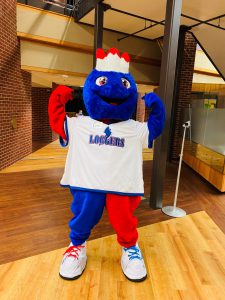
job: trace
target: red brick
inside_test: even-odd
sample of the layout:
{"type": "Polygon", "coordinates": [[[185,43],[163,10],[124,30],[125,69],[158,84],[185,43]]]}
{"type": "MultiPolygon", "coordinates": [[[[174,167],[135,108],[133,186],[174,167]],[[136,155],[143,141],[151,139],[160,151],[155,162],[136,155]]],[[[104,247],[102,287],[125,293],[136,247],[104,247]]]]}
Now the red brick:
{"type": "Polygon", "coordinates": [[[0,170],[10,165],[16,161],[32,152],[32,143],[31,102],[31,74],[22,70],[21,71],[20,46],[17,38],[16,25],[16,0],[6,0],[0,2],[0,11],[5,12],[1,14],[0,23],[0,70],[1,68],[0,81],[1,90],[0,97],[0,135],[1,139],[0,158],[0,170]],[[17,121],[17,128],[13,130],[11,123],[12,117],[15,117],[17,121]]]}
{"type": "Polygon", "coordinates": [[[187,32],[185,36],[184,54],[181,69],[181,73],[179,85],[178,90],[179,88],[179,95],[178,100],[176,105],[175,118],[175,124],[174,135],[172,143],[172,160],[178,160],[181,147],[181,137],[183,132],[181,125],[181,120],[182,112],[183,108],[188,108],[189,102],[190,104],[192,84],[194,66],[196,47],[196,42],[192,35],[187,32]]]}

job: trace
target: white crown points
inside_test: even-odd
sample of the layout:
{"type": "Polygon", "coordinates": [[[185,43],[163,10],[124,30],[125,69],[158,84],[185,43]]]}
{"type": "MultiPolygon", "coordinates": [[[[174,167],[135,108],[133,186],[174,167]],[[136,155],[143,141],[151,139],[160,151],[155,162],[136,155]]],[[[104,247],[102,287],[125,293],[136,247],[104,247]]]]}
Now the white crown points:
{"type": "Polygon", "coordinates": [[[111,71],[125,73],[129,73],[129,66],[130,58],[128,54],[124,52],[121,56],[119,52],[116,48],[112,48],[107,52],[109,53],[105,54],[104,50],[100,48],[96,50],[96,70],[101,71],[111,71]]]}

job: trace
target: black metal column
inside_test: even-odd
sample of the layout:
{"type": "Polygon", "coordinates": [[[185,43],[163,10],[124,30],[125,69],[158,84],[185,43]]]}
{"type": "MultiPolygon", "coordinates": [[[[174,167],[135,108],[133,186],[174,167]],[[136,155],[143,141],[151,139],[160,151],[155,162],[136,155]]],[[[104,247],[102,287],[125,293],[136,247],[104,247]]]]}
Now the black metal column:
{"type": "Polygon", "coordinates": [[[100,2],[98,2],[95,7],[95,17],[94,36],[94,44],[93,63],[93,67],[95,67],[96,63],[96,51],[98,48],[102,48],[103,34],[103,29],[104,11],[104,4],[100,2]]]}
{"type": "Polygon", "coordinates": [[[177,50],[179,34],[181,12],[182,4],[182,0],[167,0],[165,27],[163,46],[162,60],[160,76],[160,87],[159,92],[160,96],[164,101],[165,106],[166,110],[166,122],[165,127],[163,133],[156,141],[154,147],[154,153],[153,168],[151,186],[150,202],[150,206],[154,208],[162,208],[163,191],[166,168],[167,157],[169,138],[169,131],[171,120],[171,109],[173,100],[174,86],[175,74],[177,55],[177,50]]]}

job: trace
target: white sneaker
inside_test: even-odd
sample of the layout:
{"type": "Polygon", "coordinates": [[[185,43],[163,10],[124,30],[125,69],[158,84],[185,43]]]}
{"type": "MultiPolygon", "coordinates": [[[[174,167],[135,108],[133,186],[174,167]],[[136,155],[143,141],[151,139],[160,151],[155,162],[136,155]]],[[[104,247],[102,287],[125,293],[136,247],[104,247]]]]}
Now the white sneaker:
{"type": "Polygon", "coordinates": [[[130,280],[135,282],[139,282],[145,280],[147,276],[147,273],[145,265],[140,248],[139,247],[137,243],[136,245],[128,248],[122,248],[122,251],[121,264],[124,275],[130,280]]]}
{"type": "Polygon", "coordinates": [[[63,256],[62,262],[60,268],[59,274],[63,279],[72,280],[76,279],[81,276],[85,268],[87,259],[86,250],[86,242],[81,245],[77,246],[75,246],[71,243],[66,251],[63,256]]]}

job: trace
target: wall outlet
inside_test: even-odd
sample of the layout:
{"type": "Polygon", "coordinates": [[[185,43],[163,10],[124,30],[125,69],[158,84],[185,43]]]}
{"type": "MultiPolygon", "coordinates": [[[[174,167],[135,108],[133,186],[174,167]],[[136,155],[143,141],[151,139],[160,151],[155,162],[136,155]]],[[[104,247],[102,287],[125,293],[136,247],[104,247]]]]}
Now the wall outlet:
{"type": "Polygon", "coordinates": [[[13,117],[11,121],[11,124],[13,129],[17,129],[17,118],[15,117],[13,117]]]}

